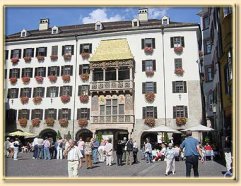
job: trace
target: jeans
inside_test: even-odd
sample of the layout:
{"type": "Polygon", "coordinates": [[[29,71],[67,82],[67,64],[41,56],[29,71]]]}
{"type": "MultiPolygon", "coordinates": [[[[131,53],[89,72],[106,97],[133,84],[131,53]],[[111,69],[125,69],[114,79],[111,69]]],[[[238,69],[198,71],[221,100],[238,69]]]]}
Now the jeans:
{"type": "Polygon", "coordinates": [[[93,163],[97,163],[98,161],[98,148],[94,148],[92,151],[93,159],[93,163]]]}
{"type": "Polygon", "coordinates": [[[63,157],[63,152],[62,148],[57,147],[57,157],[55,158],[60,159],[64,158],[63,157]]]}
{"type": "Polygon", "coordinates": [[[18,153],[19,149],[19,147],[14,147],[14,160],[17,160],[18,153]]]}
{"type": "Polygon", "coordinates": [[[38,145],[34,145],[34,151],[33,156],[36,160],[38,157],[38,145]]]}
{"type": "Polygon", "coordinates": [[[43,153],[44,153],[43,149],[43,145],[39,145],[38,148],[38,158],[43,159],[44,157],[43,153]]]}
{"type": "Polygon", "coordinates": [[[116,154],[117,158],[117,165],[119,165],[117,166],[122,165],[122,154],[116,154]]]}
{"type": "Polygon", "coordinates": [[[152,153],[148,152],[146,152],[146,159],[147,163],[151,163],[152,161],[152,153]]]}
{"type": "Polygon", "coordinates": [[[44,147],[44,158],[45,160],[49,159],[50,160],[51,159],[50,156],[49,148],[48,147],[44,147]]]}
{"type": "Polygon", "coordinates": [[[194,173],[194,177],[199,177],[198,168],[198,156],[194,155],[190,156],[186,156],[186,177],[190,177],[191,172],[191,168],[193,167],[194,173]]]}

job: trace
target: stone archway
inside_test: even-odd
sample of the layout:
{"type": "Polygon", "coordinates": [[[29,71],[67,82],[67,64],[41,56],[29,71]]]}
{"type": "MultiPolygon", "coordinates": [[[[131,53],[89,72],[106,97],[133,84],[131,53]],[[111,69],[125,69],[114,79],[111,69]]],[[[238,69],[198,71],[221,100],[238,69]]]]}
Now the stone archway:
{"type": "Polygon", "coordinates": [[[80,138],[81,137],[83,141],[87,141],[85,140],[89,137],[92,138],[93,136],[93,134],[90,130],[86,129],[81,129],[76,133],[75,138],[77,142],[80,138]]]}
{"type": "Polygon", "coordinates": [[[157,133],[153,132],[155,133],[146,132],[143,132],[141,136],[141,147],[143,147],[143,145],[146,140],[147,137],[149,139],[151,144],[152,144],[152,147],[153,149],[157,147],[157,133]]]}
{"type": "Polygon", "coordinates": [[[56,141],[57,132],[54,130],[49,128],[47,129],[42,130],[39,134],[39,138],[40,137],[44,139],[45,137],[52,138],[54,142],[55,141],[56,141]]]}

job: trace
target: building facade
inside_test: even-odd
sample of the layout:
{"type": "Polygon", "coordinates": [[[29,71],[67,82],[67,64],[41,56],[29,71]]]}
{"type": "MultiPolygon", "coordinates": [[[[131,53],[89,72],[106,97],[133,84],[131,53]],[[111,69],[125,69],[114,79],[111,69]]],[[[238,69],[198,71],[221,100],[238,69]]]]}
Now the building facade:
{"type": "MultiPolygon", "coordinates": [[[[14,121],[17,129],[33,132],[42,136],[47,135],[54,136],[59,132],[63,137],[70,133],[75,140],[80,137],[95,136],[99,138],[111,138],[115,141],[124,137],[132,138],[141,144],[146,137],[150,137],[153,141],[157,140],[155,134],[144,132],[149,128],[161,125],[166,125],[178,130],[184,129],[202,123],[202,109],[198,60],[199,60],[199,45],[200,33],[199,24],[171,22],[169,17],[164,16],[161,20],[148,20],[148,9],[140,9],[138,18],[131,21],[110,22],[59,27],[55,26],[50,28],[48,19],[40,19],[39,30],[23,31],[6,37],[5,54],[5,81],[8,110],[12,110],[15,117],[14,121]]],[[[173,135],[176,144],[180,141],[181,135],[173,135]]]]}

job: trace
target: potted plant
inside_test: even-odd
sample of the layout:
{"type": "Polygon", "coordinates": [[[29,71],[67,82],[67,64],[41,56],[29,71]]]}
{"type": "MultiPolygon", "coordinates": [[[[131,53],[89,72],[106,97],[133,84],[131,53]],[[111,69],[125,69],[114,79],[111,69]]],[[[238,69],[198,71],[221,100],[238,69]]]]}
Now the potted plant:
{"type": "Polygon", "coordinates": [[[70,75],[63,75],[62,78],[64,82],[69,82],[70,80],[70,75]]]}
{"type": "Polygon", "coordinates": [[[144,124],[145,124],[149,126],[150,127],[154,127],[155,125],[155,119],[151,117],[147,117],[146,119],[145,117],[144,124]]]}
{"type": "Polygon", "coordinates": [[[67,127],[68,125],[68,119],[67,118],[63,118],[59,120],[59,123],[61,127],[67,127]]]}
{"type": "Polygon", "coordinates": [[[28,103],[29,99],[27,96],[23,96],[22,98],[21,96],[21,103],[24,104],[28,103]]]}
{"type": "Polygon", "coordinates": [[[24,59],[26,63],[32,62],[31,61],[31,56],[25,56],[24,59]]]}
{"type": "Polygon", "coordinates": [[[79,126],[82,127],[86,127],[88,124],[88,120],[84,118],[83,119],[79,119],[78,122],[79,126]]]}
{"type": "Polygon", "coordinates": [[[38,83],[42,83],[43,81],[43,77],[41,76],[35,76],[35,78],[38,83]]]}
{"type": "Polygon", "coordinates": [[[19,121],[20,126],[22,127],[26,127],[27,123],[27,119],[25,118],[20,118],[19,121]]]}
{"type": "Polygon", "coordinates": [[[72,56],[71,54],[64,54],[63,58],[64,56],[64,60],[69,61],[71,60],[72,56]]]}
{"type": "Polygon", "coordinates": [[[53,75],[51,75],[49,76],[48,77],[51,82],[56,82],[57,80],[57,76],[53,75]]]}
{"type": "Polygon", "coordinates": [[[22,77],[22,80],[24,84],[25,84],[29,83],[30,79],[31,78],[27,76],[23,76],[25,77],[22,77]]]}
{"type": "Polygon", "coordinates": [[[154,92],[147,92],[145,95],[145,97],[146,101],[151,103],[152,102],[155,100],[155,96],[154,92]]]}
{"type": "Polygon", "coordinates": [[[82,52],[81,55],[83,59],[88,59],[90,56],[91,55],[87,52],[82,52]]]}
{"type": "Polygon", "coordinates": [[[149,54],[153,53],[153,48],[151,47],[145,47],[144,49],[145,53],[149,53],[149,54]]]}
{"type": "Polygon", "coordinates": [[[152,70],[147,70],[145,71],[147,76],[151,76],[150,77],[154,75],[154,71],[152,70]]]}
{"type": "Polygon", "coordinates": [[[186,117],[176,117],[176,124],[180,126],[183,125],[185,125],[187,121],[186,117]]]}
{"type": "Polygon", "coordinates": [[[33,98],[33,100],[34,104],[38,104],[41,103],[42,99],[42,97],[41,96],[37,96],[33,98]]]}
{"type": "Polygon", "coordinates": [[[11,77],[10,80],[11,84],[15,84],[17,81],[17,77],[11,77]]]}
{"type": "Polygon", "coordinates": [[[50,117],[49,117],[45,119],[45,121],[48,127],[49,126],[53,126],[55,121],[54,118],[50,117]]]}
{"type": "Polygon", "coordinates": [[[80,95],[80,101],[83,103],[88,103],[89,99],[89,96],[87,95],[80,95]]]}
{"type": "Polygon", "coordinates": [[[37,58],[39,62],[41,62],[45,60],[45,57],[43,56],[38,55],[37,58]]]}
{"type": "Polygon", "coordinates": [[[184,71],[182,67],[177,68],[175,70],[175,74],[177,75],[181,75],[179,76],[183,75],[184,71]]]}
{"type": "Polygon", "coordinates": [[[174,51],[177,53],[179,53],[183,52],[183,47],[181,46],[177,47],[174,47],[174,51]]]}
{"type": "Polygon", "coordinates": [[[12,59],[11,57],[11,61],[13,64],[17,64],[19,62],[19,58],[17,57],[13,57],[12,59]]]}
{"type": "Polygon", "coordinates": [[[55,61],[59,58],[58,57],[57,55],[52,55],[51,56],[50,55],[51,61],[55,61]]]}
{"type": "Polygon", "coordinates": [[[34,118],[33,120],[32,118],[32,123],[33,127],[38,127],[40,123],[40,119],[38,118],[34,118]]]}
{"type": "Polygon", "coordinates": [[[82,75],[81,73],[81,78],[83,81],[87,81],[89,78],[89,74],[87,73],[83,73],[82,75]]]}
{"type": "Polygon", "coordinates": [[[66,103],[70,101],[70,96],[68,95],[62,95],[61,97],[61,101],[64,103],[66,103]]]}

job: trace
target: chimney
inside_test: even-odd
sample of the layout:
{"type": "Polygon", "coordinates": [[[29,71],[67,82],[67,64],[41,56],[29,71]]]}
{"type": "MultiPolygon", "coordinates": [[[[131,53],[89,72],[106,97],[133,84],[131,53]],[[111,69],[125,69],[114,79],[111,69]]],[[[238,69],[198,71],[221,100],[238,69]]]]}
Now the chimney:
{"type": "Polygon", "coordinates": [[[49,19],[47,18],[45,19],[40,19],[39,30],[48,30],[49,26],[49,19]]]}
{"type": "Polygon", "coordinates": [[[141,8],[143,9],[139,9],[138,18],[140,22],[144,22],[148,21],[148,8],[141,8]]]}

